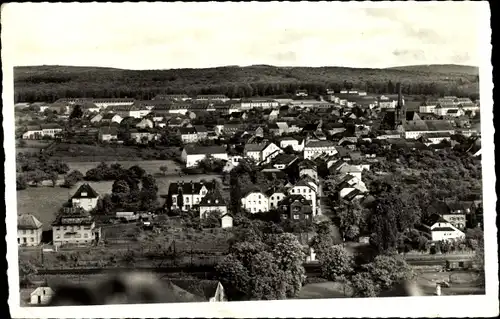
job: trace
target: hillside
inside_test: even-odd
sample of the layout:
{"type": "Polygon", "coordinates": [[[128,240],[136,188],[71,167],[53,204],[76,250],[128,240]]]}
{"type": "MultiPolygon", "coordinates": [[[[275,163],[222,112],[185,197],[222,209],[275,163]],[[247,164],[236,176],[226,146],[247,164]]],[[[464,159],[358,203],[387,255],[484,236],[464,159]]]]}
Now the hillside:
{"type": "Polygon", "coordinates": [[[388,68],[386,69],[391,70],[397,70],[406,72],[421,73],[439,73],[451,75],[455,74],[457,75],[461,75],[465,74],[475,76],[479,75],[479,68],[475,66],[459,65],[449,64],[444,65],[420,65],[404,66],[388,68]]]}
{"type": "Polygon", "coordinates": [[[15,101],[46,101],[50,102],[63,97],[133,97],[139,99],[148,99],[160,93],[213,94],[225,94],[231,97],[246,97],[260,95],[275,95],[292,94],[296,89],[305,88],[312,94],[322,93],[327,87],[339,90],[345,87],[356,87],[374,93],[394,93],[394,83],[402,81],[404,94],[440,95],[444,94],[465,95],[478,93],[478,78],[465,66],[462,72],[460,66],[414,66],[385,69],[363,69],[339,67],[277,67],[265,65],[256,65],[244,67],[235,66],[199,69],[131,70],[91,67],[57,66],[14,67],[15,101]],[[443,72],[448,68],[450,73],[443,72]]]}

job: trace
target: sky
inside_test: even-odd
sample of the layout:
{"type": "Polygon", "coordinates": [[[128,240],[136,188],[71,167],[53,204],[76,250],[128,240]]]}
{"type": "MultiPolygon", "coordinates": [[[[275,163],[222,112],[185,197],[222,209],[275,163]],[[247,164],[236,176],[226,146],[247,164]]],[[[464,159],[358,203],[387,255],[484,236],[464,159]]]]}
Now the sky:
{"type": "Polygon", "coordinates": [[[199,68],[216,66],[265,64],[279,66],[337,66],[379,68],[404,65],[427,64],[450,64],[479,65],[478,35],[485,20],[477,2],[422,2],[398,4],[350,2],[286,3],[281,2],[259,3],[178,3],[82,3],[8,4],[2,7],[2,42],[12,65],[64,65],[113,67],[131,69],[199,68]]]}

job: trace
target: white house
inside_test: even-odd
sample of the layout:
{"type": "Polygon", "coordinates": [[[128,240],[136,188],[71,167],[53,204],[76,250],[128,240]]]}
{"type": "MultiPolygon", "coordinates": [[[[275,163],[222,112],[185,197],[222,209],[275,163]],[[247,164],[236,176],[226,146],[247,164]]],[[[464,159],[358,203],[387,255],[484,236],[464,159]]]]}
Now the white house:
{"type": "Polygon", "coordinates": [[[120,122],[124,119],[120,115],[112,113],[107,113],[105,114],[98,114],[91,119],[91,123],[99,122],[116,123],[122,123],[120,122]]]}
{"type": "Polygon", "coordinates": [[[212,190],[207,193],[207,195],[202,198],[199,204],[200,218],[204,218],[208,212],[217,211],[221,213],[221,217],[227,214],[227,205],[224,199],[218,190],[212,190]]]}
{"type": "Polygon", "coordinates": [[[317,187],[315,187],[305,179],[302,179],[294,185],[288,190],[288,194],[302,195],[304,198],[311,201],[312,205],[313,216],[315,216],[317,212],[316,213],[317,199],[317,187]]]}
{"type": "Polygon", "coordinates": [[[88,245],[99,241],[101,235],[101,231],[100,227],[96,227],[94,217],[84,210],[80,208],[70,207],[72,208],[66,208],[57,216],[55,221],[52,224],[52,239],[55,246],[70,244],[83,245],[88,245]]]}
{"type": "Polygon", "coordinates": [[[285,198],[287,194],[285,190],[281,189],[271,188],[273,189],[269,189],[266,193],[267,198],[268,196],[269,210],[276,209],[278,208],[278,203],[285,198]]]}
{"type": "Polygon", "coordinates": [[[37,287],[30,295],[30,304],[35,305],[46,305],[48,304],[55,293],[53,289],[49,287],[37,287]]]}
{"type": "MultiPolygon", "coordinates": [[[[170,209],[176,209],[187,210],[191,209],[195,206],[199,206],[202,200],[209,192],[214,190],[214,186],[213,183],[195,182],[188,182],[180,181],[182,182],[171,183],[169,186],[169,191],[168,196],[170,197],[171,203],[170,209]]],[[[206,213],[207,209],[204,209],[204,213],[206,213]]]]}
{"type": "Polygon", "coordinates": [[[17,222],[17,240],[19,245],[28,246],[37,246],[41,243],[43,230],[42,229],[43,225],[37,218],[30,214],[22,214],[18,215],[17,222]]]}
{"type": "Polygon", "coordinates": [[[430,233],[432,241],[439,241],[443,240],[447,241],[465,238],[465,234],[457,228],[447,221],[441,216],[437,214],[432,214],[428,219],[423,221],[422,225],[425,230],[430,233]]]}
{"type": "Polygon", "coordinates": [[[108,142],[113,140],[117,140],[118,136],[118,131],[116,127],[101,127],[99,130],[98,135],[98,139],[103,142],[108,142]]]}
{"type": "Polygon", "coordinates": [[[83,209],[86,211],[90,211],[96,207],[99,197],[98,193],[88,184],[82,184],[72,197],[71,199],[73,207],[78,207],[83,209]]]}
{"type": "Polygon", "coordinates": [[[334,143],[330,141],[321,141],[309,140],[304,147],[304,159],[313,159],[317,157],[322,154],[335,155],[337,152],[336,148],[334,143]]]}
{"type": "Polygon", "coordinates": [[[41,139],[43,136],[43,132],[40,126],[29,126],[23,134],[22,137],[24,139],[41,139]]]}
{"type": "Polygon", "coordinates": [[[292,137],[285,137],[281,139],[280,144],[280,146],[283,150],[284,149],[289,146],[291,146],[295,152],[302,152],[304,148],[305,139],[301,139],[300,141],[292,137]]]}
{"type": "Polygon", "coordinates": [[[42,125],[28,126],[26,131],[23,133],[22,138],[25,139],[40,139],[46,136],[53,138],[59,133],[62,132],[62,127],[61,127],[57,124],[40,124],[42,125]]]}
{"type": "Polygon", "coordinates": [[[250,143],[245,145],[244,152],[244,156],[245,156],[254,160],[258,163],[263,163],[261,162],[269,163],[271,159],[283,152],[278,146],[273,143],[250,143]]]}
{"type": "Polygon", "coordinates": [[[195,128],[193,127],[181,127],[178,129],[181,137],[182,142],[185,144],[192,143],[196,143],[198,140],[198,134],[195,128]]]}
{"type": "Polygon", "coordinates": [[[269,208],[269,201],[266,195],[263,193],[259,191],[252,191],[248,193],[241,199],[242,203],[242,207],[250,212],[250,213],[267,212],[269,208]]]}
{"type": "Polygon", "coordinates": [[[221,146],[191,146],[187,145],[184,149],[181,154],[181,158],[184,163],[186,163],[186,167],[195,167],[198,162],[202,160],[208,156],[211,156],[216,159],[224,160],[228,161],[228,155],[225,148],[221,146]]]}

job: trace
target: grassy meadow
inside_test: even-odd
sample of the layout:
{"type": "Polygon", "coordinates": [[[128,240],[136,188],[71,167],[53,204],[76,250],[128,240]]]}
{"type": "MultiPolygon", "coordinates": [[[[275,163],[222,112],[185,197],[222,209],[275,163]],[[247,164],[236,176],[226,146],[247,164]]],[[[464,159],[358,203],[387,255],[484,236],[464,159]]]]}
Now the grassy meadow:
{"type": "MultiPolygon", "coordinates": [[[[30,187],[24,190],[17,191],[17,208],[18,214],[25,213],[30,213],[37,217],[44,225],[44,230],[51,230],[50,223],[54,220],[56,213],[65,201],[69,199],[83,182],[81,182],[70,189],[59,187],[44,186],[36,187],[30,187]]],[[[185,175],[183,176],[175,175],[169,176],[157,176],[156,179],[159,189],[158,194],[164,194],[168,193],[168,188],[171,182],[184,181],[184,182],[199,181],[203,179],[210,180],[215,178],[220,180],[220,177],[216,175],[185,175]]],[[[100,182],[89,182],[90,185],[101,195],[111,192],[113,181],[104,181],[100,182]]],[[[149,164],[146,161],[137,163],[147,171],[154,170],[156,164],[158,167],[164,165],[165,161],[153,161],[159,163],[149,164]],[[159,162],[164,163],[160,165],[159,162]]],[[[95,162],[89,165],[82,163],[78,166],[72,166],[71,169],[88,167],[87,169],[97,166],[95,162]]],[[[134,165],[138,162],[127,162],[130,166],[134,165]]]]}

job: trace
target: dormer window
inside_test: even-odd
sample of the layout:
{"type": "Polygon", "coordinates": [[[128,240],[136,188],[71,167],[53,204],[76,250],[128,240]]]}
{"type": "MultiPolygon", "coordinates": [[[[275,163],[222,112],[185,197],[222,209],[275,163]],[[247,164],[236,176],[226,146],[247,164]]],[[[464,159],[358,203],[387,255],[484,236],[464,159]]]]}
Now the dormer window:
{"type": "Polygon", "coordinates": [[[217,198],[215,201],[216,204],[219,204],[217,203],[219,202],[217,198]]]}
{"type": "Polygon", "coordinates": [[[87,196],[87,192],[81,192],[81,196],[87,196]]]}
{"type": "Polygon", "coordinates": [[[207,200],[207,203],[210,204],[211,202],[211,200],[207,200]]]}

